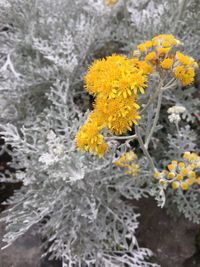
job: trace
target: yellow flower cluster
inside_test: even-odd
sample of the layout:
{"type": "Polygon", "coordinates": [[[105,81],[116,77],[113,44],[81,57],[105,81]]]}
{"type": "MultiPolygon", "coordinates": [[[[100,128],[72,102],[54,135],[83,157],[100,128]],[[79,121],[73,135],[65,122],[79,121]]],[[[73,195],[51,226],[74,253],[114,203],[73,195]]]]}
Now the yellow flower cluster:
{"type": "Polygon", "coordinates": [[[115,166],[122,168],[124,168],[126,170],[126,174],[136,176],[138,175],[138,171],[139,165],[134,163],[137,159],[137,155],[132,151],[131,151],[122,155],[119,160],[115,161],[115,166]]]}
{"type": "Polygon", "coordinates": [[[198,66],[197,62],[195,62],[193,58],[189,57],[178,51],[176,53],[176,47],[180,45],[180,41],[176,39],[172,34],[166,35],[167,34],[162,34],[155,37],[151,40],[149,40],[144,43],[139,44],[137,47],[138,49],[133,52],[133,57],[144,57],[145,61],[149,64],[153,71],[159,71],[157,72],[166,71],[171,71],[172,75],[176,78],[185,86],[191,84],[194,80],[195,70],[198,66]]]}
{"type": "Polygon", "coordinates": [[[137,99],[138,91],[144,94],[145,83],[147,79],[146,76],[149,70],[147,65],[145,62],[141,62],[137,59],[128,59],[127,57],[120,55],[113,55],[104,59],[95,61],[90,67],[85,79],[85,87],[87,91],[95,97],[94,108],[89,117],[87,122],[79,131],[76,137],[77,146],[81,151],[85,150],[97,155],[102,156],[107,149],[106,144],[103,143],[103,135],[99,132],[106,127],[110,133],[117,134],[123,134],[130,130],[133,124],[137,124],[137,120],[141,118],[138,114],[139,105],[137,103],[137,99]]]}
{"type": "Polygon", "coordinates": [[[200,170],[200,156],[193,152],[185,152],[183,155],[183,161],[179,162],[175,160],[174,160],[167,166],[167,170],[163,170],[162,172],[156,171],[155,170],[154,177],[159,180],[160,184],[163,185],[170,183],[173,189],[181,188],[183,190],[188,190],[189,187],[195,183],[200,184],[200,176],[197,175],[197,171],[200,170]]]}
{"type": "Polygon", "coordinates": [[[103,135],[98,132],[101,130],[97,123],[93,123],[89,118],[86,124],[83,125],[79,131],[76,136],[76,144],[80,151],[84,151],[84,150],[99,156],[100,157],[102,157],[106,151],[107,149],[107,144],[103,143],[103,135]]]}
{"type": "Polygon", "coordinates": [[[178,65],[176,66],[174,71],[175,77],[181,81],[184,86],[191,84],[194,80],[195,74],[195,68],[198,68],[198,65],[192,57],[186,56],[180,52],[177,52],[175,57],[177,61],[178,65]]]}

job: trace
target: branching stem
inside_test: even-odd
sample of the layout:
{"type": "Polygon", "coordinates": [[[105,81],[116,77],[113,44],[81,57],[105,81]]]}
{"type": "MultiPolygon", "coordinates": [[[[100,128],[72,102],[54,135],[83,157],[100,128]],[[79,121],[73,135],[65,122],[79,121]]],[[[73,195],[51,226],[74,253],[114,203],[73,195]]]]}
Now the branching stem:
{"type": "Polygon", "coordinates": [[[150,167],[151,167],[153,173],[155,171],[155,167],[152,159],[150,155],[143,142],[142,138],[140,134],[140,131],[138,126],[135,126],[135,131],[137,135],[138,139],[138,141],[142,150],[144,154],[147,158],[149,162],[150,167]]]}
{"type": "Polygon", "coordinates": [[[145,107],[141,110],[140,115],[144,113],[154,101],[156,99],[160,92],[163,85],[163,80],[161,79],[158,86],[153,94],[149,99],[145,107]]]}
{"type": "Polygon", "coordinates": [[[16,71],[11,60],[10,55],[9,53],[7,56],[7,58],[5,64],[0,68],[0,72],[2,72],[6,70],[7,70],[8,66],[9,67],[11,71],[18,80],[21,75],[20,73],[16,72],[16,71]]]}

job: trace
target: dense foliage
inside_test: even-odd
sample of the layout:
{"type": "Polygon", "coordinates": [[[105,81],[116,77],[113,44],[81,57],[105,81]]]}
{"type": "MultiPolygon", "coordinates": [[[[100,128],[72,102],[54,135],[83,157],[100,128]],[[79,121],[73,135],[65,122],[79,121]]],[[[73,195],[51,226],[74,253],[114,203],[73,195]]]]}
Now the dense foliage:
{"type": "Polygon", "coordinates": [[[9,245],[34,225],[45,238],[48,251],[52,256],[62,259],[64,266],[113,266],[148,266],[159,266],[149,261],[152,253],[149,249],[140,247],[136,238],[136,230],[139,226],[138,219],[139,215],[129,200],[152,196],[158,201],[158,205],[167,208],[169,212],[182,213],[190,220],[199,224],[200,220],[199,174],[200,162],[197,136],[199,132],[199,101],[197,65],[200,53],[199,40],[200,28],[199,21],[200,9],[198,1],[175,0],[171,1],[145,0],[105,0],[9,0],[0,2],[0,111],[1,117],[0,134],[5,138],[5,144],[1,148],[1,154],[4,150],[12,156],[10,166],[15,169],[15,173],[8,172],[1,176],[1,181],[21,180],[23,185],[8,202],[13,204],[5,211],[3,220],[7,222],[7,233],[3,239],[9,245]],[[173,47],[173,54],[169,49],[168,41],[173,47]],[[161,79],[161,73],[165,73],[165,80],[161,79]]]}

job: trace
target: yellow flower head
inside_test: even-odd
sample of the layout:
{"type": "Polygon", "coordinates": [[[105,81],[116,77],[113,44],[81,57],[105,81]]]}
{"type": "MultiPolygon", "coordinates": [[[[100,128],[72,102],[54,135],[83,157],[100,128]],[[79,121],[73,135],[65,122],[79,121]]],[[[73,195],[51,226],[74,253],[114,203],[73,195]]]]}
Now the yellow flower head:
{"type": "Polygon", "coordinates": [[[97,97],[94,108],[95,112],[96,113],[100,115],[106,128],[112,133],[117,134],[121,134],[126,133],[129,129],[130,131],[133,124],[137,124],[137,121],[140,117],[137,111],[139,107],[135,101],[134,95],[130,97],[126,98],[120,97],[113,99],[107,99],[107,101],[99,97],[97,97]]]}
{"type": "Polygon", "coordinates": [[[193,68],[189,67],[191,68],[186,68],[182,65],[180,65],[175,68],[174,73],[175,77],[180,80],[183,85],[186,86],[190,84],[194,81],[195,72],[193,68]]]}
{"type": "Polygon", "coordinates": [[[151,62],[155,61],[157,56],[156,57],[156,52],[153,51],[153,52],[148,53],[145,58],[146,61],[150,61],[151,62]]]}
{"type": "Polygon", "coordinates": [[[104,1],[107,6],[111,6],[115,5],[118,1],[119,0],[104,0],[104,1]]]}
{"type": "Polygon", "coordinates": [[[107,151],[107,145],[103,143],[103,135],[99,133],[103,129],[107,129],[110,133],[117,134],[123,134],[132,129],[132,125],[137,123],[140,118],[138,114],[139,105],[137,103],[138,90],[143,93],[146,86],[147,74],[151,71],[151,67],[145,62],[140,62],[137,58],[131,59],[121,55],[113,55],[104,59],[95,61],[91,66],[85,77],[85,88],[90,94],[95,95],[94,108],[90,115],[88,120],[77,133],[76,140],[77,147],[82,151],[84,150],[97,155],[101,156],[107,151]]]}
{"type": "Polygon", "coordinates": [[[103,98],[115,98],[119,96],[126,98],[132,94],[137,94],[138,89],[143,93],[146,86],[145,81],[146,83],[146,75],[143,70],[143,68],[138,65],[134,59],[128,59],[127,57],[120,55],[113,55],[104,59],[98,60],[93,63],[89,69],[88,73],[85,77],[85,87],[87,91],[91,94],[95,95],[99,95],[103,98]]]}
{"type": "Polygon", "coordinates": [[[79,131],[76,136],[76,144],[79,150],[84,151],[82,150],[88,151],[93,154],[95,155],[99,155],[100,158],[107,150],[107,145],[105,144],[103,144],[103,135],[99,133],[99,128],[97,124],[93,123],[90,121],[89,121],[84,125],[83,125],[79,131]]]}
{"type": "Polygon", "coordinates": [[[196,61],[192,58],[183,54],[179,51],[176,52],[175,47],[179,46],[182,43],[171,34],[160,34],[152,39],[138,45],[136,50],[133,53],[133,57],[137,57],[139,59],[143,59],[151,68],[145,74],[149,74],[153,72],[161,72],[164,70],[170,72],[176,78],[185,86],[190,85],[194,80],[195,72],[194,70],[199,67],[196,61]]]}
{"type": "Polygon", "coordinates": [[[169,58],[164,59],[161,63],[161,66],[162,68],[167,70],[171,69],[173,63],[173,59],[169,58]]]}
{"type": "Polygon", "coordinates": [[[199,67],[198,66],[197,62],[192,58],[181,53],[182,52],[177,51],[175,57],[177,66],[175,67],[174,72],[175,77],[180,80],[181,83],[185,86],[189,85],[194,81],[195,73],[195,68],[199,67]]]}
{"type": "Polygon", "coordinates": [[[174,47],[180,44],[180,43],[173,35],[169,34],[170,35],[164,34],[162,34],[157,36],[152,39],[138,45],[137,48],[138,50],[133,51],[133,56],[136,57],[141,58],[141,57],[145,59],[146,63],[152,67],[152,69],[148,74],[154,71],[157,71],[161,69],[159,68],[155,68],[160,65],[162,69],[169,70],[171,70],[174,60],[175,54],[173,54],[173,47],[174,47]]]}

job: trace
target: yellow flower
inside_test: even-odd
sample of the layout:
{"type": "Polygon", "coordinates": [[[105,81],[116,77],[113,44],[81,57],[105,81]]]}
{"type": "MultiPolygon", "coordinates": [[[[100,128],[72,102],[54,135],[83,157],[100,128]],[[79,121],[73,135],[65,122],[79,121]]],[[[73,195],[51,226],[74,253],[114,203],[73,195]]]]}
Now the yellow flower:
{"type": "MultiPolygon", "coordinates": [[[[132,129],[132,125],[137,123],[140,118],[138,114],[139,105],[137,103],[138,90],[143,93],[146,86],[147,74],[150,72],[151,68],[146,62],[141,62],[136,58],[129,59],[125,56],[119,55],[113,55],[104,59],[96,60],[90,67],[85,77],[85,88],[90,94],[95,95],[94,108],[89,117],[87,122],[82,127],[77,134],[76,141],[77,146],[81,151],[85,150],[100,157],[107,151],[107,145],[103,143],[103,135],[99,132],[105,128],[111,133],[118,134],[123,134],[132,129]]],[[[136,169],[131,170],[136,173],[136,169]]]]}
{"type": "Polygon", "coordinates": [[[144,45],[145,45],[146,48],[151,48],[152,46],[152,42],[153,41],[149,40],[147,41],[146,41],[144,45]]]}
{"type": "Polygon", "coordinates": [[[176,64],[178,64],[179,65],[175,68],[174,73],[175,77],[180,80],[183,85],[186,86],[190,84],[194,81],[195,72],[195,68],[199,66],[198,65],[193,58],[190,57],[185,55],[178,51],[175,56],[176,60],[176,64]]]}
{"type": "Polygon", "coordinates": [[[195,64],[195,63],[194,59],[190,57],[185,55],[182,53],[178,51],[176,52],[176,56],[181,65],[188,66],[194,66],[195,64]]]}
{"type": "Polygon", "coordinates": [[[159,43],[158,39],[152,39],[152,46],[158,46],[159,44],[159,43]]]}
{"type": "Polygon", "coordinates": [[[183,157],[183,158],[188,160],[190,157],[190,152],[184,152],[183,157]]]}
{"type": "Polygon", "coordinates": [[[175,174],[171,172],[170,172],[167,177],[169,179],[173,179],[175,176],[175,174]]]}
{"type": "Polygon", "coordinates": [[[107,144],[101,144],[97,146],[96,152],[97,154],[100,158],[104,155],[108,148],[107,144]]]}
{"type": "Polygon", "coordinates": [[[138,89],[143,93],[146,86],[145,81],[146,83],[146,76],[142,68],[137,64],[137,60],[133,59],[128,59],[127,57],[119,55],[113,55],[104,59],[95,61],[89,69],[88,73],[85,77],[85,87],[87,91],[91,94],[96,95],[101,95],[101,97],[106,99],[109,98],[115,98],[119,96],[126,98],[132,94],[137,94],[138,89]]]}
{"type": "Polygon", "coordinates": [[[189,186],[193,185],[193,184],[195,180],[196,179],[190,178],[186,180],[186,182],[189,186]]]}
{"type": "Polygon", "coordinates": [[[118,1],[119,0],[104,0],[105,4],[109,6],[111,6],[115,5],[118,1]]]}
{"type": "Polygon", "coordinates": [[[153,72],[153,67],[145,61],[139,61],[138,64],[141,69],[142,69],[144,74],[147,75],[153,72]]]}
{"type": "Polygon", "coordinates": [[[155,44],[155,46],[158,46],[159,44],[163,47],[165,48],[166,47],[172,47],[178,45],[180,42],[176,39],[175,38],[172,34],[162,34],[160,35],[159,35],[155,37],[152,39],[155,44]]]}
{"type": "Polygon", "coordinates": [[[149,62],[154,61],[156,60],[156,54],[153,50],[153,52],[148,53],[145,58],[146,61],[151,61],[149,62]]]}
{"type": "Polygon", "coordinates": [[[157,49],[158,54],[160,57],[164,57],[168,54],[171,49],[170,47],[167,48],[159,47],[157,49]]]}
{"type": "Polygon", "coordinates": [[[175,69],[175,70],[174,74],[175,72],[175,77],[179,79],[183,79],[182,78],[184,75],[185,70],[184,66],[179,66],[181,65],[177,66],[175,69]]]}
{"type": "Polygon", "coordinates": [[[119,160],[115,161],[115,166],[126,169],[126,174],[129,175],[137,176],[138,175],[138,171],[139,167],[138,164],[132,163],[137,160],[137,155],[132,151],[130,151],[120,156],[119,160]]]}
{"type": "Polygon", "coordinates": [[[192,172],[189,172],[189,178],[196,178],[196,173],[194,171],[190,171],[192,172]]]}
{"type": "Polygon", "coordinates": [[[154,173],[154,177],[157,178],[159,178],[161,175],[159,171],[158,173],[157,169],[154,173]]]}
{"type": "Polygon", "coordinates": [[[170,164],[167,167],[168,170],[163,170],[161,173],[156,170],[154,174],[154,177],[159,180],[164,179],[167,183],[171,183],[173,189],[177,189],[179,186],[182,190],[186,190],[195,183],[200,184],[200,178],[198,175],[197,177],[197,172],[200,168],[200,156],[193,152],[185,152],[184,151],[183,156],[184,161],[177,162],[176,160],[172,160],[170,164]]]}
{"type": "Polygon", "coordinates": [[[184,162],[180,162],[179,161],[178,166],[180,170],[184,168],[185,168],[185,163],[184,162]]]}
{"type": "Polygon", "coordinates": [[[162,47],[166,48],[171,46],[170,42],[166,41],[163,41],[162,46],[162,47]]]}
{"type": "Polygon", "coordinates": [[[166,167],[168,167],[169,171],[171,171],[175,170],[176,166],[175,164],[170,164],[166,167]]]}
{"type": "Polygon", "coordinates": [[[177,173],[176,179],[179,181],[183,180],[183,175],[179,173],[178,175],[177,173]]]}
{"type": "Polygon", "coordinates": [[[173,59],[169,58],[164,59],[161,63],[161,67],[164,69],[168,69],[167,70],[171,68],[173,63],[173,59]]]}
{"type": "Polygon", "coordinates": [[[140,115],[139,117],[138,112],[139,107],[136,102],[134,96],[131,96],[127,98],[120,97],[113,99],[107,99],[107,101],[106,101],[100,97],[97,97],[96,100],[94,107],[95,113],[99,114],[102,119],[105,126],[111,133],[118,134],[122,134],[132,129],[132,124],[137,124],[137,120],[140,119],[140,115]]]}
{"type": "Polygon", "coordinates": [[[189,171],[185,168],[181,169],[181,172],[180,172],[183,176],[188,175],[189,171]]]}
{"type": "Polygon", "coordinates": [[[171,184],[173,189],[177,189],[179,187],[179,183],[177,181],[173,181],[172,184],[171,184]]]}
{"type": "Polygon", "coordinates": [[[141,44],[137,46],[137,47],[141,53],[147,52],[146,51],[146,47],[144,43],[141,44]]]}
{"type": "Polygon", "coordinates": [[[181,186],[182,190],[188,190],[189,186],[188,183],[184,182],[180,184],[182,185],[181,186]]]}
{"type": "Polygon", "coordinates": [[[184,86],[186,86],[192,83],[194,80],[195,73],[193,68],[185,68],[184,66],[180,65],[176,67],[174,73],[176,78],[178,78],[184,86]]]}
{"type": "Polygon", "coordinates": [[[76,136],[76,144],[79,150],[82,151],[84,150],[89,152],[95,155],[99,155],[100,157],[106,152],[105,143],[103,147],[103,135],[99,133],[99,128],[97,124],[93,122],[89,121],[86,124],[81,127],[76,136]]]}

